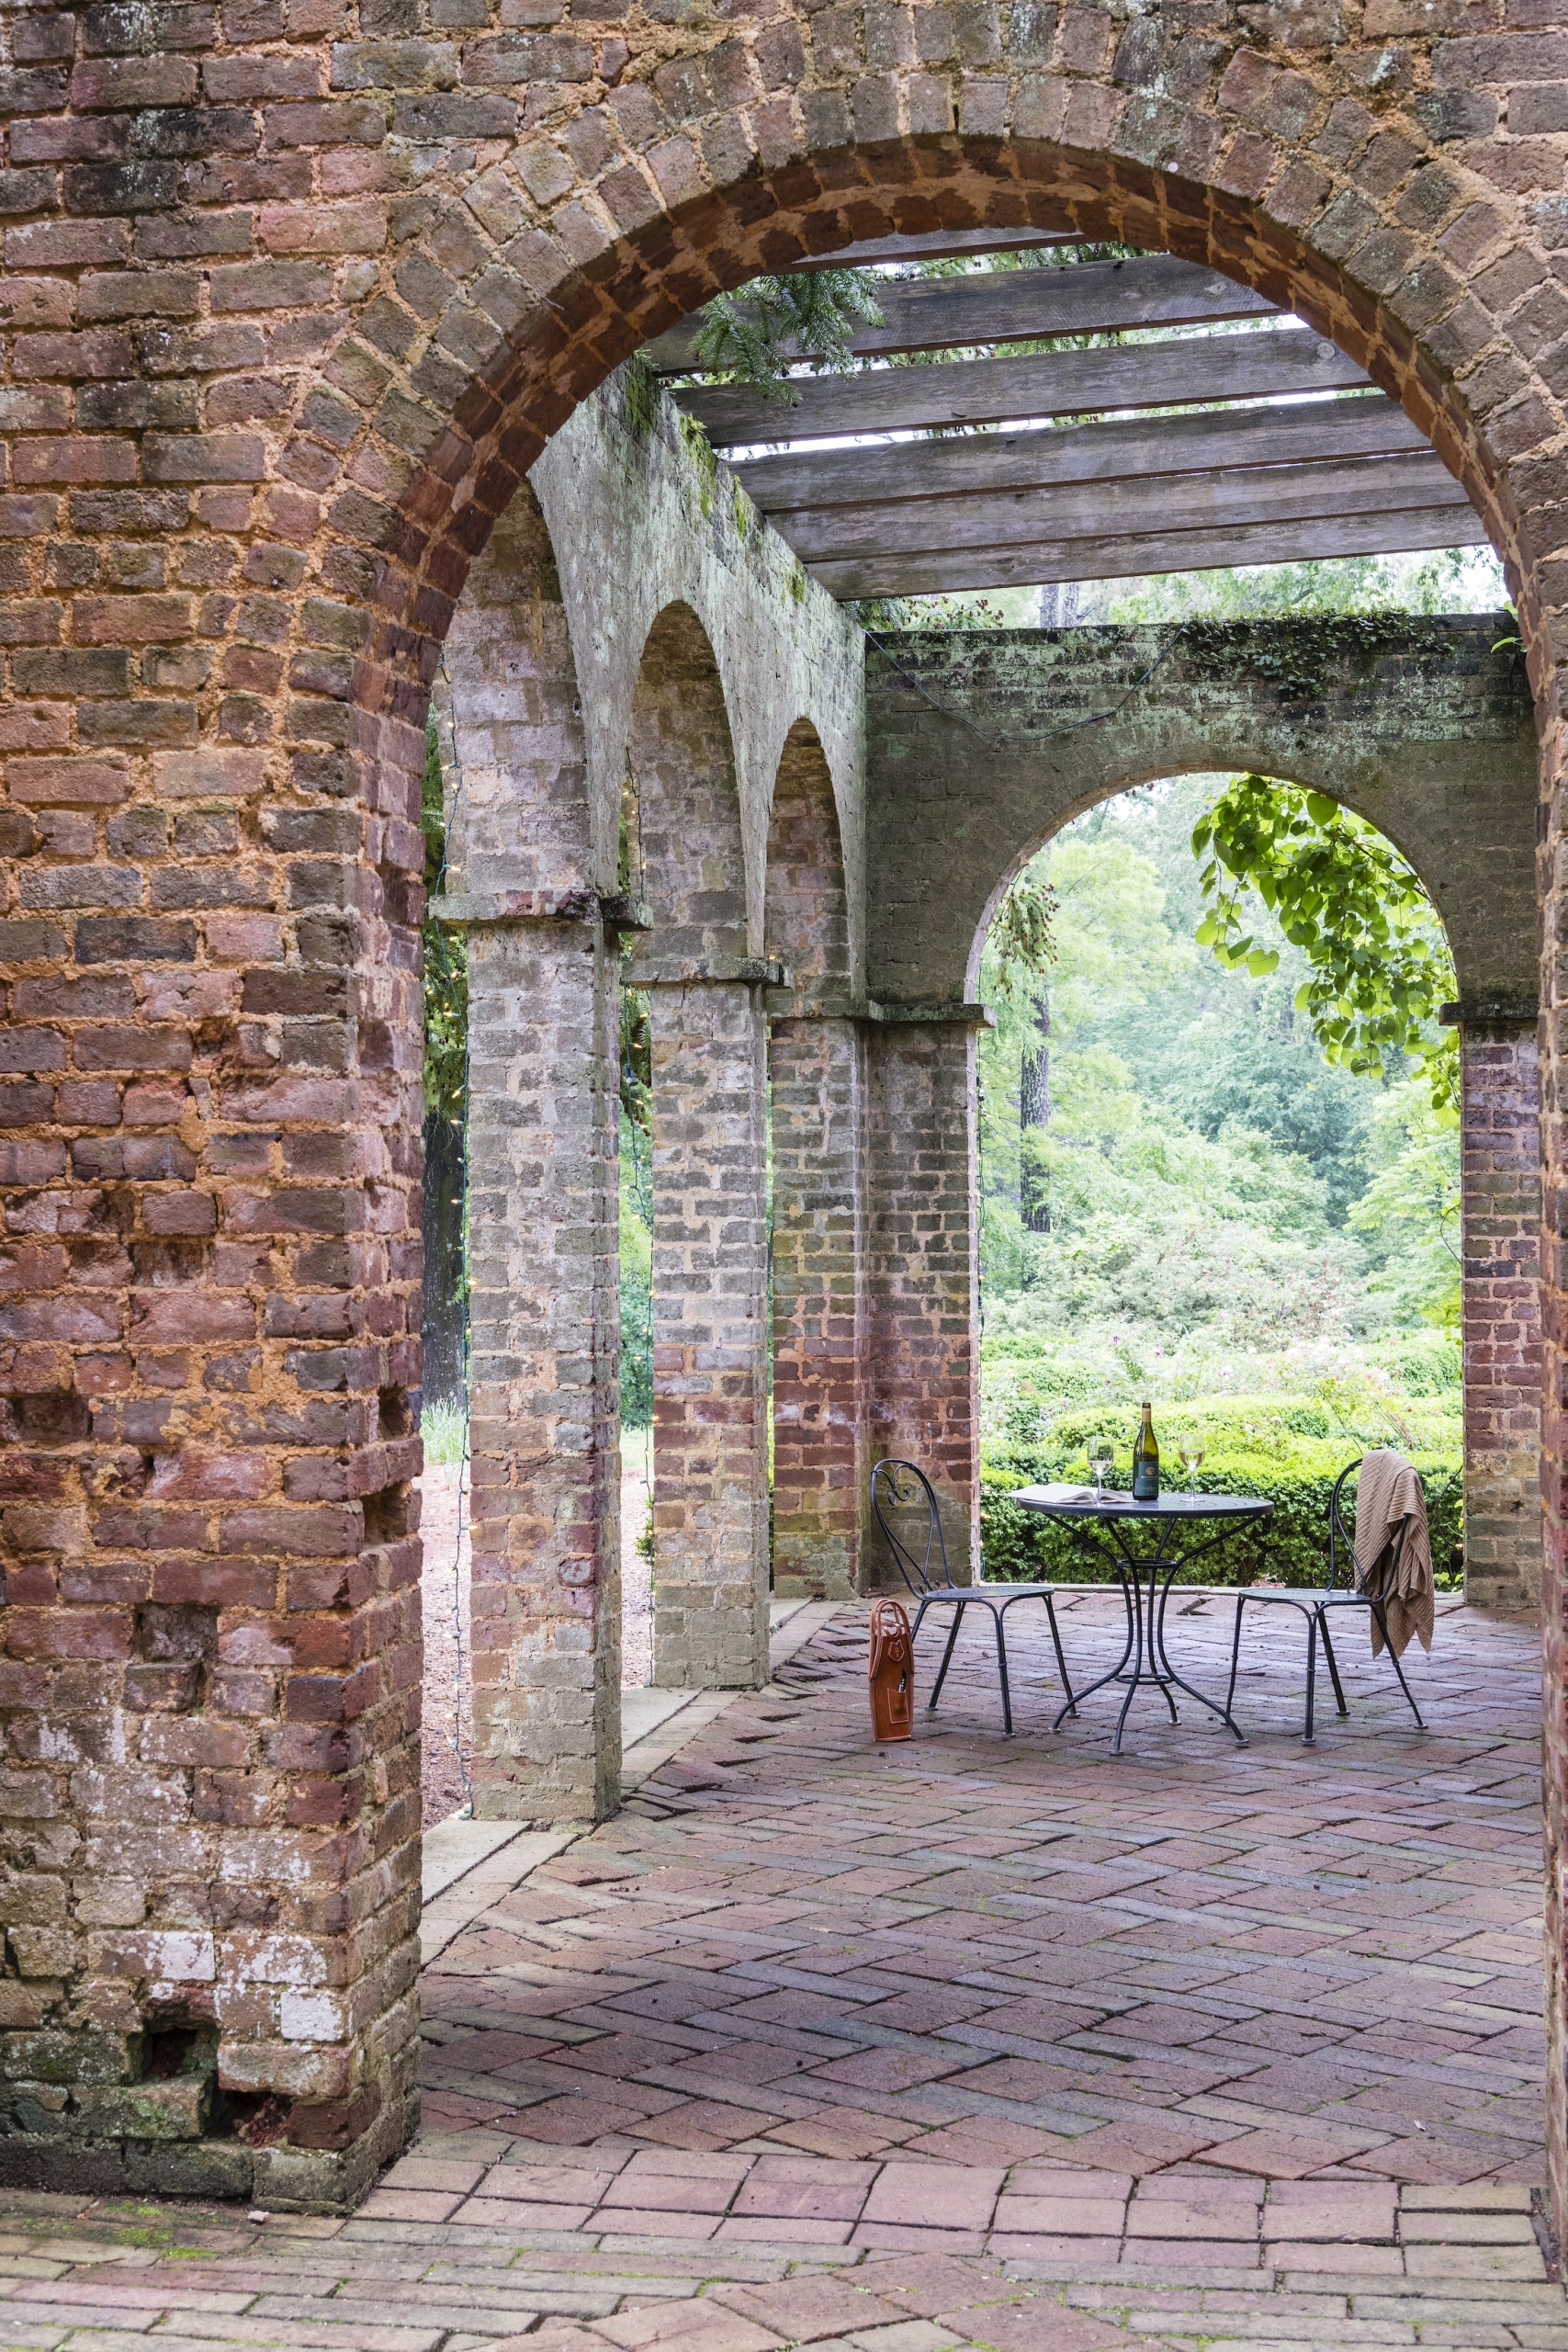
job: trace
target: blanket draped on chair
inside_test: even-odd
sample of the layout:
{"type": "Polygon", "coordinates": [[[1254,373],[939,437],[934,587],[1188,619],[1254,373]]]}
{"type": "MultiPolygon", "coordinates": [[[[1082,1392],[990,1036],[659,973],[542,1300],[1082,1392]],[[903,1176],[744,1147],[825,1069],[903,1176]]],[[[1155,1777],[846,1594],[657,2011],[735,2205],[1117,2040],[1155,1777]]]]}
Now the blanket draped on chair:
{"type": "MultiPolygon", "coordinates": [[[[1367,1452],[1361,1464],[1356,1511],[1355,1551],[1360,1589],[1376,1589],[1376,1575],[1403,1520],[1409,1519],[1394,1583],[1383,1598],[1383,1612],[1393,1654],[1401,1657],[1413,1633],[1429,1652],[1435,1623],[1435,1584],[1424,1493],[1417,1472],[1402,1455],[1388,1449],[1367,1452]]],[[[1376,1612],[1371,1613],[1372,1656],[1380,1655],[1384,1642],[1376,1612]]]]}

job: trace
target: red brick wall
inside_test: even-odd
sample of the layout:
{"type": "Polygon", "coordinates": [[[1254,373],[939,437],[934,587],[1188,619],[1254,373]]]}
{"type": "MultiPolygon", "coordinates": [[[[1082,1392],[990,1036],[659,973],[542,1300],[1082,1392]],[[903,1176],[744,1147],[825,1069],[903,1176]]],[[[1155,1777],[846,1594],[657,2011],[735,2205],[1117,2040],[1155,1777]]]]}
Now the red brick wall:
{"type": "Polygon", "coordinates": [[[745,865],[733,749],[722,688],[709,642],[691,608],[676,605],[659,617],[646,647],[631,713],[629,776],[634,797],[628,844],[635,881],[657,919],[636,967],[649,976],[652,1040],[654,1680],[665,1686],[753,1687],[767,1678],[766,1173],[765,1038],[760,973],[746,975],[745,865]]]}
{"type": "Polygon", "coordinates": [[[842,847],[830,773],[815,730],[803,721],[791,730],[778,770],[767,846],[766,939],[768,955],[790,969],[792,987],[777,997],[769,1046],[772,1155],[772,1328],[773,1400],[773,1550],[774,1589],[782,1598],[849,1597],[858,1589],[866,1473],[863,1148],[864,1051],[859,1026],[851,1018],[851,948],[842,847]]]}
{"type": "Polygon", "coordinates": [[[598,922],[582,726],[572,647],[548,534],[533,495],[524,490],[473,571],[446,649],[441,695],[450,752],[447,894],[469,914],[468,1188],[473,1802],[476,1817],[555,1823],[599,1818],[619,1801],[620,1614],[616,1120],[620,956],[598,922]],[[570,906],[570,919],[522,909],[570,906]],[[512,920],[491,920],[499,902],[520,910],[512,920]]]}
{"type": "MultiPolygon", "coordinates": [[[[511,25],[509,4],[250,0],[149,13],[42,6],[6,14],[0,594],[4,594],[6,903],[0,936],[13,1068],[0,1091],[8,1221],[0,1390],[6,1400],[7,2030],[102,2030],[134,2075],[139,2026],[166,2017],[220,2038],[222,2081],[276,2103],[250,2116],[262,2199],[341,2193],[403,2123],[416,1854],[406,1392],[415,1385],[418,791],[425,695],[465,573],[547,435],[617,360],[716,287],[848,237],[986,220],[1074,227],[1210,260],[1292,305],[1395,390],[1472,493],[1512,565],[1545,741],[1549,1734],[1553,1854],[1568,1757],[1562,1715],[1558,776],[1562,774],[1563,35],[1520,0],[1477,0],[1454,34],[1400,6],[1202,14],[768,7],[759,17],[511,25]],[[110,1856],[133,1864],[122,1919],[97,1917],[110,1856]]],[[[903,1030],[876,1041],[885,1160],[874,1312],[894,1369],[883,1431],[969,1475],[940,1348],[965,1310],[952,1040],[903,1030]]],[[[238,2178],[249,2143],[208,2138],[186,2178],[238,2178]]],[[[36,2181],[54,2158],[13,2134],[9,2156],[36,2181]]],[[[1553,2006],[1555,2147],[1562,2148],[1562,2045],[1553,2006]]],[[[7,2041],[4,2064],[23,2081],[39,2046],[7,2041]]]]}
{"type": "Polygon", "coordinates": [[[869,1365],[872,1461],[887,1456],[912,1460],[926,1472],[942,1498],[949,1566],[958,1581],[979,1574],[978,1510],[977,1194],[975,1152],[976,1067],[973,1029],[964,1022],[890,1023],[872,1029],[866,1152],[870,1272],[869,1365]]]}
{"type": "Polygon", "coordinates": [[[1467,1599],[1483,1606],[1534,1609],[1540,1602],[1540,1062],[1536,1025],[1471,1023],[1462,1033],[1463,1110],[1461,1129],[1465,1455],[1465,1572],[1467,1599]]]}

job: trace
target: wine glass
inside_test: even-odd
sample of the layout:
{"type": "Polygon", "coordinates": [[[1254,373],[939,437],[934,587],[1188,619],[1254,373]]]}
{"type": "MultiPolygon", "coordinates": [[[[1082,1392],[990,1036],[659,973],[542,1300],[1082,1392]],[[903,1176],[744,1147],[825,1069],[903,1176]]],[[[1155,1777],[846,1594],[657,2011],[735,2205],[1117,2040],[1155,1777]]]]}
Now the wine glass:
{"type": "Polygon", "coordinates": [[[1179,1435],[1177,1442],[1179,1456],[1188,1475],[1188,1492],[1190,1499],[1196,1496],[1196,1475],[1203,1461],[1206,1450],[1204,1437],[1200,1431],[1190,1430],[1179,1435]]]}
{"type": "Polygon", "coordinates": [[[1115,1452],[1113,1440],[1109,1435],[1099,1435],[1091,1438],[1089,1448],[1089,1458],[1095,1483],[1096,1499],[1101,1502],[1105,1501],[1108,1480],[1114,1465],[1115,1452]]]}

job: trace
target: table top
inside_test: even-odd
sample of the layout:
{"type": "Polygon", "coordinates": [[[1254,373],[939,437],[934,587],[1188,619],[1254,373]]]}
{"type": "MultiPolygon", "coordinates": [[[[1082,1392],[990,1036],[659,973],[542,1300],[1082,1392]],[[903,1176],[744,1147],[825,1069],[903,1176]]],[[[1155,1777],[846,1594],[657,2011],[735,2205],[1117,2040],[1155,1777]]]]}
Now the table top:
{"type": "Polygon", "coordinates": [[[1271,1513],[1276,1504],[1269,1498],[1178,1491],[1163,1493],[1153,1502],[1134,1500],[1132,1495],[1110,1490],[1104,1499],[1072,1502],[1052,1498],[1045,1487],[1027,1487],[1010,1491],[1007,1501],[1042,1514],[1083,1520],[1132,1518],[1145,1519],[1168,1518],[1209,1519],[1266,1515],[1271,1513]]]}

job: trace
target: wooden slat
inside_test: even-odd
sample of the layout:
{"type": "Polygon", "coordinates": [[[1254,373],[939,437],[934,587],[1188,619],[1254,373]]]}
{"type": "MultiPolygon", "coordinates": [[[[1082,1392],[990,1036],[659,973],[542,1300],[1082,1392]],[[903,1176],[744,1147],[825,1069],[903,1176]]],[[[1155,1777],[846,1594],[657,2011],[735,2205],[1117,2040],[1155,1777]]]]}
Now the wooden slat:
{"type": "MultiPolygon", "coordinates": [[[[1133,260],[1019,271],[995,271],[943,280],[888,281],[876,291],[884,324],[857,326],[850,347],[864,357],[1156,326],[1209,323],[1279,313],[1278,307],[1221,274],[1166,254],[1133,260]]],[[[694,315],[644,346],[643,358],[658,374],[682,374],[693,368],[699,318],[694,315]]],[[[792,356],[803,359],[818,356],[811,346],[800,346],[792,356]]]]}
{"type": "Polygon", "coordinates": [[[715,447],[776,443],[1198,402],[1256,399],[1369,387],[1370,379],[1331,344],[1304,329],[1284,328],[1122,347],[909,366],[805,381],[795,405],[769,401],[742,388],[687,389],[675,394],[680,406],[703,423],[715,447]]]}
{"type": "Polygon", "coordinates": [[[832,268],[855,267],[944,258],[982,257],[998,253],[1030,250],[1087,242],[1071,232],[1025,230],[974,230],[894,236],[853,243],[832,252],[808,256],[789,265],[787,274],[794,275],[832,268]]]}
{"type": "Polygon", "coordinates": [[[1427,450],[1429,444],[1392,399],[1376,393],[1236,411],[1203,412],[1023,432],[986,432],[955,439],[923,439],[877,447],[794,452],[739,462],[735,469],[747,492],[764,514],[787,518],[791,512],[979,493],[1082,481],[1114,482],[1156,472],[1175,473],[1427,450]]]}
{"type": "Polygon", "coordinates": [[[1031,547],[930,554],[811,567],[814,576],[838,599],[940,594],[1075,581],[1091,581],[1349,556],[1485,545],[1485,532],[1474,511],[1469,507],[1245,526],[1213,531],[1037,543],[1031,547]]]}
{"type": "Polygon", "coordinates": [[[959,550],[1142,533],[1147,535],[1416,509],[1468,507],[1465,492],[1430,448],[1424,453],[1234,472],[1218,470],[1175,476],[1155,474],[1112,485],[1089,483],[930,502],[808,511],[772,520],[807,566],[919,552],[959,550]]]}

